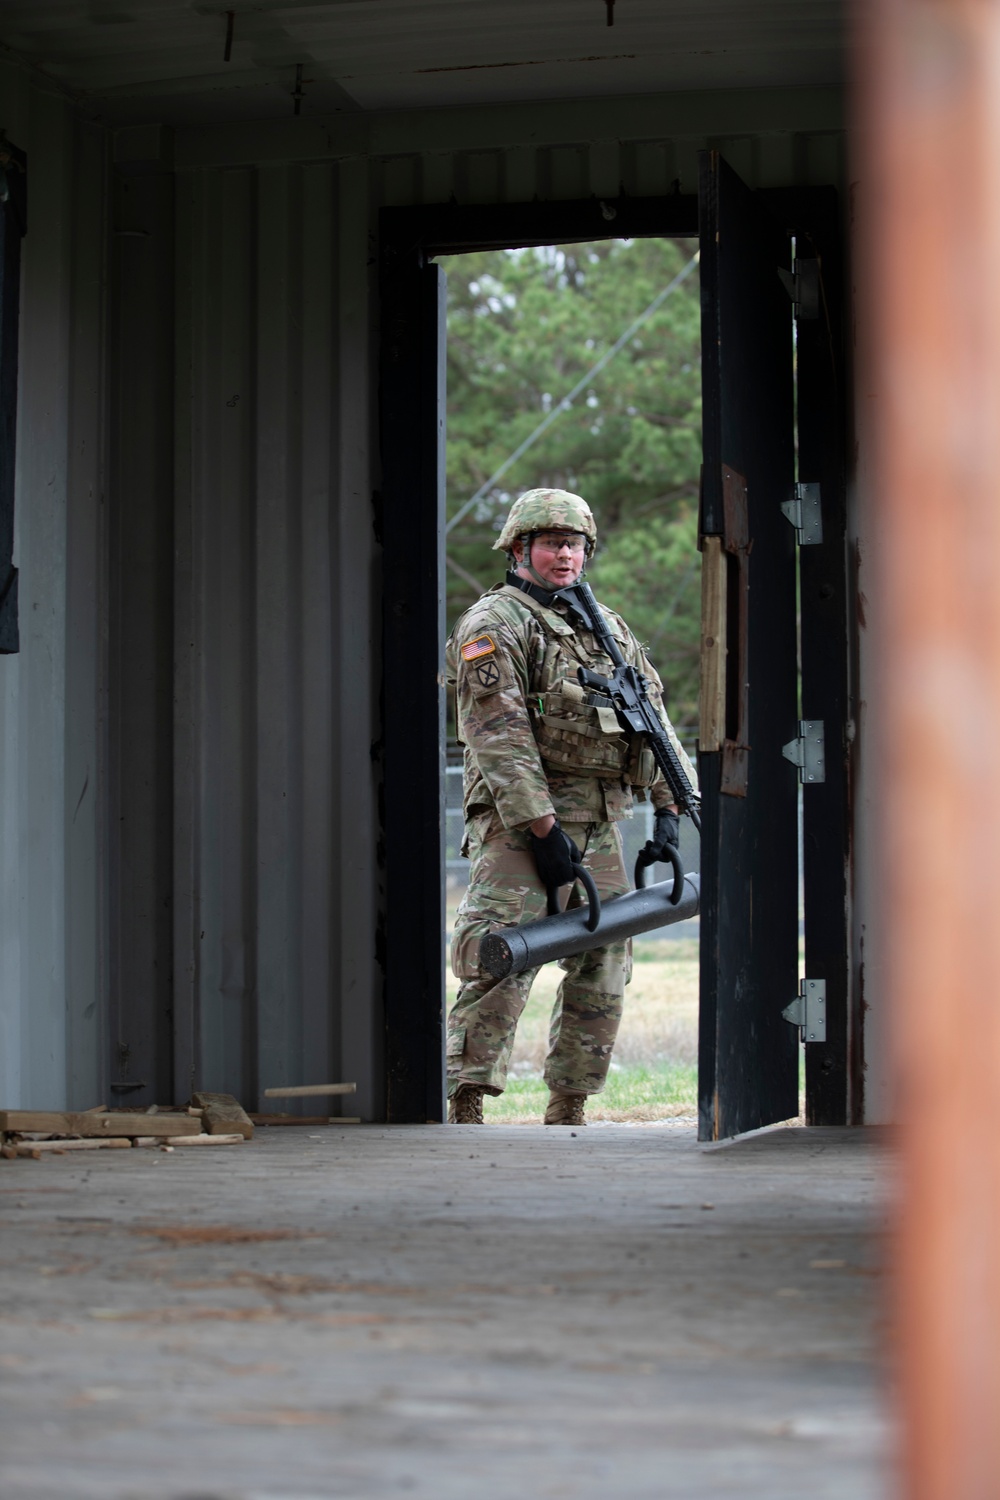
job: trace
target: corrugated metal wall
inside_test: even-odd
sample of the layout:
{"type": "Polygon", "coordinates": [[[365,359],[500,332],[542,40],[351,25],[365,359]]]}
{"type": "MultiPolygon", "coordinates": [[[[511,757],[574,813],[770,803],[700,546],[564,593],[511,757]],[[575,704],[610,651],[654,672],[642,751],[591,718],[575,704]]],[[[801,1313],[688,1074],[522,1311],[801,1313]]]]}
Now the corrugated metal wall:
{"type": "Polygon", "coordinates": [[[68,102],[21,70],[0,61],[3,124],[11,140],[27,152],[29,232],[23,249],[14,562],[20,567],[20,653],[0,658],[0,1098],[6,1106],[100,1103],[107,1061],[105,840],[100,810],[104,778],[104,559],[105,305],[107,146],[105,131],[77,120],[68,102]]]}
{"type": "Polygon", "coordinates": [[[183,173],[178,181],[177,715],[175,729],[175,1020],[178,1024],[177,1087],[183,1094],[191,1074],[249,1100],[268,1085],[350,1078],[359,1084],[358,1104],[366,1116],[380,1109],[375,843],[377,825],[372,744],[377,735],[377,562],[371,510],[371,389],[367,172],[363,166],[324,163],[183,173]]]}
{"type": "MultiPolygon", "coordinates": [[[[697,149],[714,143],[753,185],[843,182],[842,137],[834,123],[794,128],[804,103],[770,97],[765,122],[734,136],[742,104],[702,96],[693,127],[677,128],[684,107],[643,101],[632,112],[571,104],[379,118],[332,128],[307,121],[167,133],[148,126],[117,133],[112,171],[101,130],[75,122],[69,106],[12,69],[8,134],[29,152],[31,229],[26,243],[18,507],[23,653],[0,663],[0,1087],[5,1104],[53,1105],[185,1099],[193,1083],[233,1091],[251,1105],[267,1085],[354,1078],[360,1089],[346,1111],[377,1118],[383,1107],[379,886],[380,554],[376,539],[377,217],[380,205],[652,195],[694,186],[697,149]],[[648,120],[674,117],[660,140],[648,120]]],[[[413,879],[437,878],[414,849],[413,879]]]]}
{"type": "Polygon", "coordinates": [[[842,183],[844,176],[843,133],[825,131],[813,133],[777,132],[768,135],[698,136],[674,141],[614,142],[457,152],[399,156],[373,163],[378,202],[395,206],[447,202],[453,197],[460,203],[530,202],[536,198],[548,201],[615,197],[621,192],[635,197],[668,194],[678,182],[684,192],[697,191],[697,155],[701,149],[718,148],[751,187],[842,183]]]}
{"type": "MultiPolygon", "coordinates": [[[[177,1088],[183,1095],[192,1065],[204,1084],[252,1099],[268,1084],[346,1077],[358,1080],[361,1114],[381,1111],[380,972],[377,963],[377,760],[369,751],[378,738],[378,554],[372,526],[371,492],[378,475],[374,449],[375,241],[378,207],[450,200],[481,203],[667,193],[676,179],[693,186],[698,148],[715,143],[754,185],[840,181],[842,137],[828,132],[408,154],[379,159],[204,166],[178,175],[178,514],[178,558],[174,1015],[179,1027],[177,1088]]],[[[413,881],[439,878],[414,849],[413,881]]],[[[208,150],[188,137],[179,154],[208,150]]]]}

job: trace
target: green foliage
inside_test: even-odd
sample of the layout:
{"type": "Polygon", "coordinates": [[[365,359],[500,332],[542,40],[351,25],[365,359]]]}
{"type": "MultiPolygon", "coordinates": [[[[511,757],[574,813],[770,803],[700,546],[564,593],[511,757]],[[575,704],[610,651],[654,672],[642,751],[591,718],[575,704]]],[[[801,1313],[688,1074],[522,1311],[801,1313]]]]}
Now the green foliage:
{"type": "MultiPolygon", "coordinates": [[[[588,574],[598,596],[625,616],[666,680],[670,712],[677,723],[693,723],[696,713],[698,662],[697,488],[701,451],[699,294],[696,272],[678,287],[540,438],[448,535],[448,625],[503,573],[504,561],[490,549],[511,501],[525,488],[550,484],[583,494],[595,512],[602,541],[588,574]]],[[[610,240],[581,245],[483,252],[448,259],[448,515],[453,515],[491,476],[688,262],[695,246],[687,240],[610,240]]]]}

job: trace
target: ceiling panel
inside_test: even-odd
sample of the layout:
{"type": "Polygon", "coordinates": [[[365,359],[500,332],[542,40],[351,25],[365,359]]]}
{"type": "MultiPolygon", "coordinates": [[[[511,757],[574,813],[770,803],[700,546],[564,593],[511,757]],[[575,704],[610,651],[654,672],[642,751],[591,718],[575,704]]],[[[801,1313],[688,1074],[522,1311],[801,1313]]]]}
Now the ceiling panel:
{"type": "Polygon", "coordinates": [[[291,112],[297,64],[304,70],[304,111],[367,110],[632,94],[707,88],[837,85],[843,77],[844,0],[616,0],[614,27],[607,27],[605,0],[339,0],[231,0],[232,6],[201,0],[0,0],[0,42],[90,100],[100,113],[113,120],[195,123],[202,119],[253,118],[291,112]],[[224,62],[228,9],[235,9],[231,58],[224,62]]]}

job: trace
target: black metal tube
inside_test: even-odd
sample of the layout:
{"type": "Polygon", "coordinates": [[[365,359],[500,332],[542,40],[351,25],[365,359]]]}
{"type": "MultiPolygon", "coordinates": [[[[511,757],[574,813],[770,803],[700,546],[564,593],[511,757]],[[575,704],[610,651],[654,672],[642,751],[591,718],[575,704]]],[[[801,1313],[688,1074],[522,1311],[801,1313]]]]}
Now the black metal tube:
{"type": "Polygon", "coordinates": [[[517,927],[502,929],[485,937],[480,944],[480,963],[495,978],[500,979],[532,969],[550,961],[589,950],[645,932],[691,918],[698,914],[700,901],[700,875],[694,872],[685,875],[683,895],[678,903],[672,902],[674,881],[658,883],[603,902],[599,926],[593,931],[588,930],[589,906],[582,906],[517,927]]]}

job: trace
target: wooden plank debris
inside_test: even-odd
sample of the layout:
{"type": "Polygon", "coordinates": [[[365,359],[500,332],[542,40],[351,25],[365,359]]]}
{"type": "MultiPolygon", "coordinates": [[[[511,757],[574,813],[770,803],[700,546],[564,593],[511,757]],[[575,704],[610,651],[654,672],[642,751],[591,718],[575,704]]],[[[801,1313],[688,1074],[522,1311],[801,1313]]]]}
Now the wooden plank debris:
{"type": "Polygon", "coordinates": [[[171,1152],[175,1147],[241,1144],[253,1135],[253,1124],[232,1095],[197,1095],[201,1103],[197,1109],[186,1106],[153,1106],[143,1112],[92,1109],[80,1112],[12,1110],[0,1111],[0,1157],[8,1160],[27,1157],[37,1160],[71,1151],[158,1145],[171,1152]]]}
{"type": "Polygon", "coordinates": [[[356,1082],[274,1087],[264,1090],[264,1098],[273,1098],[313,1097],[339,1095],[347,1095],[355,1093],[357,1088],[356,1082]]]}
{"type": "Polygon", "coordinates": [[[310,1127],[353,1124],[361,1123],[361,1117],[333,1116],[300,1116],[285,1114],[252,1113],[250,1117],[254,1125],[263,1127],[278,1126],[306,1126],[310,1127]]]}
{"type": "Polygon", "coordinates": [[[25,1110],[0,1110],[0,1133],[39,1132],[84,1137],[115,1137],[140,1135],[175,1136],[200,1134],[200,1118],[168,1113],[152,1115],[146,1113],[29,1111],[25,1110]]]}
{"type": "Polygon", "coordinates": [[[108,1138],[74,1139],[59,1139],[40,1141],[20,1141],[6,1149],[11,1150],[19,1157],[41,1158],[43,1154],[61,1154],[67,1151],[110,1149],[128,1149],[133,1144],[129,1138],[114,1137],[108,1138]]]}
{"type": "Polygon", "coordinates": [[[246,1139],[252,1139],[254,1130],[253,1123],[236,1098],[230,1094],[200,1091],[192,1094],[192,1105],[199,1111],[204,1133],[215,1136],[238,1133],[246,1139]]]}
{"type": "Polygon", "coordinates": [[[701,669],[699,703],[699,748],[703,751],[719,751],[725,737],[725,718],[727,603],[727,556],[722,549],[722,539],[717,536],[705,536],[702,546],[701,669]]]}
{"type": "Polygon", "coordinates": [[[242,1144],[247,1138],[240,1132],[239,1133],[183,1135],[166,1138],[164,1144],[173,1147],[191,1147],[216,1146],[242,1144]]]}
{"type": "Polygon", "coordinates": [[[330,1117],[325,1115],[321,1116],[300,1116],[283,1113],[250,1113],[250,1119],[255,1126],[324,1126],[330,1123],[330,1117]]]}

